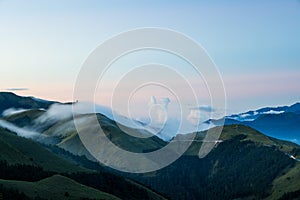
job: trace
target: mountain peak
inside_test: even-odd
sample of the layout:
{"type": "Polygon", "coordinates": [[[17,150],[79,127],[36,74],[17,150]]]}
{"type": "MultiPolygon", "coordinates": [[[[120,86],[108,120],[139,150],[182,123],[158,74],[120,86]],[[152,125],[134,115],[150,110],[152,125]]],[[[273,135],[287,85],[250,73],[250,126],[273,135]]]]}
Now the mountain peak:
{"type": "Polygon", "coordinates": [[[19,96],[11,92],[0,92],[0,116],[2,115],[3,111],[4,111],[10,108],[21,109],[48,109],[50,105],[51,105],[58,102],[49,101],[45,101],[37,100],[31,97],[25,97],[19,96]]]}

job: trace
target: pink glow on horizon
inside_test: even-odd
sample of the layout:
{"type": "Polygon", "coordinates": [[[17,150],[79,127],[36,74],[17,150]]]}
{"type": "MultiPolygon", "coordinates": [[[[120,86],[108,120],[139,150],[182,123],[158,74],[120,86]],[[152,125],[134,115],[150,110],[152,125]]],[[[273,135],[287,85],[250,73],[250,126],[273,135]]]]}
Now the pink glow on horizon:
{"type": "Polygon", "coordinates": [[[296,94],[300,89],[300,82],[299,78],[300,76],[300,72],[293,73],[291,72],[284,72],[282,73],[273,73],[268,74],[264,73],[258,74],[248,74],[232,75],[228,75],[223,77],[226,91],[230,98],[240,98],[268,96],[271,98],[275,95],[296,94]]]}
{"type": "MultiPolygon", "coordinates": [[[[287,72],[268,74],[264,73],[258,74],[244,74],[224,75],[223,78],[227,95],[227,99],[233,102],[239,102],[242,104],[242,99],[247,99],[254,102],[252,106],[240,105],[244,109],[257,106],[262,99],[266,102],[272,102],[272,99],[287,95],[285,96],[291,95],[295,96],[300,89],[300,72],[287,72]]],[[[69,102],[77,100],[73,98],[73,84],[57,83],[48,84],[39,85],[35,84],[27,85],[24,86],[30,90],[18,91],[10,91],[22,96],[32,96],[43,99],[64,102],[69,102]]],[[[95,94],[96,103],[103,105],[109,105],[111,94],[110,89],[108,89],[101,94],[95,94]]],[[[198,88],[200,93],[204,92],[203,86],[198,88]]],[[[2,91],[6,91],[5,88],[10,88],[7,86],[1,86],[2,91]]],[[[294,100],[291,99],[287,104],[294,100]]],[[[296,100],[300,98],[296,96],[296,100]]],[[[152,97],[152,94],[148,95],[152,97]]]]}

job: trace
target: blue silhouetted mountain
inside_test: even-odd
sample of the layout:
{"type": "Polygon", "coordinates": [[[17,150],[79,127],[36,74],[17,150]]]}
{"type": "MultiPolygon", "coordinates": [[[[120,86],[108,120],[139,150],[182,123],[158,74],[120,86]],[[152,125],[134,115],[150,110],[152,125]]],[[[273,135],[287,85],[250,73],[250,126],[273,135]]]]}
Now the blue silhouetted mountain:
{"type": "Polygon", "coordinates": [[[45,109],[49,108],[49,106],[57,102],[43,100],[32,97],[25,97],[19,96],[13,93],[9,92],[0,92],[0,117],[2,113],[2,112],[9,108],[22,109],[34,109],[32,108],[39,109],[45,109]]]}
{"type": "MultiPolygon", "coordinates": [[[[263,108],[253,111],[249,111],[244,113],[232,115],[225,117],[225,125],[240,124],[248,126],[253,128],[269,136],[277,138],[294,142],[300,144],[300,103],[297,103],[290,106],[273,107],[269,107],[263,108]]],[[[217,126],[222,124],[222,120],[208,120],[207,123],[211,123],[217,126]]]]}

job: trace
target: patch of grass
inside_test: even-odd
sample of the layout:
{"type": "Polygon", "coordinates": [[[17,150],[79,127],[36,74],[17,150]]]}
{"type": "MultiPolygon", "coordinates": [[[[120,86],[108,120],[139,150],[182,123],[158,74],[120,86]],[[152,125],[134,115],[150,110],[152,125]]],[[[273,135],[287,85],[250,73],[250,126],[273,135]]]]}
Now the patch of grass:
{"type": "Polygon", "coordinates": [[[39,144],[29,139],[23,138],[18,136],[13,133],[6,130],[0,127],[0,159],[5,160],[10,164],[29,164],[42,167],[46,170],[58,172],[70,172],[87,171],[87,170],[74,164],[69,162],[49,151],[39,144]]]}
{"type": "Polygon", "coordinates": [[[284,195],[286,193],[294,192],[295,191],[300,190],[300,163],[298,162],[295,167],[291,168],[287,173],[275,179],[273,183],[272,193],[266,200],[278,199],[284,195]]]}

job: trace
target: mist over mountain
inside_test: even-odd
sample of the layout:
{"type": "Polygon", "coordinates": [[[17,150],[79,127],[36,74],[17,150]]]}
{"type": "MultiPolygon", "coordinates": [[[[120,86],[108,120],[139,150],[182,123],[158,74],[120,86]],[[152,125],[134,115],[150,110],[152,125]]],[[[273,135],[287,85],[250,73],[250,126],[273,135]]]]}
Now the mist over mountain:
{"type": "MultiPolygon", "coordinates": [[[[89,104],[78,104],[75,116],[70,104],[52,103],[48,105],[38,105],[33,98],[27,102],[34,105],[19,104],[5,109],[6,113],[0,119],[0,186],[0,193],[6,194],[14,194],[23,198],[34,199],[38,196],[46,199],[53,198],[68,199],[68,195],[76,199],[85,198],[87,193],[95,199],[195,199],[267,199],[297,199],[300,188],[300,146],[294,143],[275,139],[287,134],[274,135],[285,127],[286,131],[298,123],[299,104],[277,108],[266,108],[226,117],[224,128],[219,139],[214,141],[204,140],[209,131],[196,131],[193,141],[189,141],[190,134],[179,134],[170,141],[166,141],[144,129],[140,129],[130,123],[126,126],[130,119],[124,118],[118,122],[113,120],[112,111],[104,107],[98,107],[99,113],[95,114],[89,104]],[[191,142],[190,146],[180,158],[165,168],[152,172],[139,174],[120,172],[100,163],[89,151],[82,142],[74,123],[73,116],[81,123],[83,129],[95,127],[90,117],[95,115],[107,138],[115,145],[127,151],[141,154],[158,150],[163,148],[170,143],[175,143],[180,147],[185,144],[191,142]],[[199,154],[201,147],[209,142],[213,144],[213,150],[201,160],[199,154]],[[271,138],[250,126],[254,125],[269,131],[276,129],[271,138]],[[45,187],[54,189],[56,195],[47,193],[40,185],[45,183],[45,187]],[[8,112],[10,108],[23,109],[18,111],[8,112]],[[33,188],[38,193],[33,193],[33,188]]],[[[105,149],[107,160],[118,159],[115,149],[105,149]]],[[[208,122],[216,126],[220,121],[215,119],[208,122]]],[[[10,97],[1,101],[9,106],[10,97]]],[[[23,101],[23,97],[12,96],[18,101],[23,101]]],[[[144,163],[139,163],[139,167],[143,167],[144,163]]],[[[218,130],[215,126],[210,131],[218,130]]],[[[289,132],[293,136],[298,136],[296,134],[289,132]]]]}
{"type": "MultiPolygon", "coordinates": [[[[57,102],[42,100],[32,97],[22,97],[15,94],[11,92],[0,92],[0,114],[2,115],[4,110],[11,109],[21,110],[30,109],[47,109],[51,105],[59,102],[57,102]]],[[[7,114],[9,113],[8,111],[7,114]]]]}

